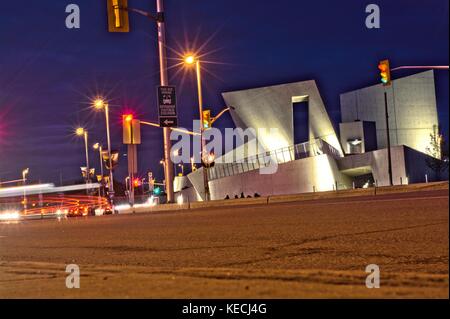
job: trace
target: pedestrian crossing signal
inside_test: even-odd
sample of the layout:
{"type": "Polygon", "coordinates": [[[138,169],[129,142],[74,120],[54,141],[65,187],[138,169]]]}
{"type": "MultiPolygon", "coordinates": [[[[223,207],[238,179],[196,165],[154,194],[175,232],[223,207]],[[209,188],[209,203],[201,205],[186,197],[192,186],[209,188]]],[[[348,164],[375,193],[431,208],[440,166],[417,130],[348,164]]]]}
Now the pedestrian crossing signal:
{"type": "Polygon", "coordinates": [[[127,11],[128,5],[128,0],[107,0],[108,20],[108,28],[109,32],[129,32],[129,24],[128,9],[127,11]]]}

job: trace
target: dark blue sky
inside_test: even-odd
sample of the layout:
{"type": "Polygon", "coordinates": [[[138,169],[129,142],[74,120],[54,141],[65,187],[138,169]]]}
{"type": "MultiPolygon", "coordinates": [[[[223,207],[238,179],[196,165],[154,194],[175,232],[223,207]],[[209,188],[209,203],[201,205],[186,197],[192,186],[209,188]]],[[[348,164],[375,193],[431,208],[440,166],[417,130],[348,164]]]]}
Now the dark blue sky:
{"type": "MultiPolygon", "coordinates": [[[[17,0],[2,3],[0,28],[0,179],[18,178],[23,167],[30,167],[32,180],[58,181],[61,173],[65,180],[77,178],[84,161],[83,142],[73,136],[73,128],[79,124],[87,126],[91,134],[91,142],[105,142],[104,118],[88,109],[89,96],[104,92],[111,99],[114,147],[122,149],[120,119],[124,109],[132,109],[143,119],[157,121],[156,88],[159,82],[157,49],[155,26],[143,17],[131,15],[131,34],[108,34],[106,18],[106,0],[51,0],[39,1],[17,0]],[[65,27],[65,7],[71,3],[79,4],[81,11],[81,30],[70,30],[65,27]]],[[[219,63],[207,65],[205,75],[205,103],[217,112],[224,105],[220,92],[286,82],[313,79],[317,81],[328,110],[336,124],[339,120],[339,93],[374,84],[378,81],[377,64],[379,60],[388,57],[393,65],[449,64],[449,4],[448,0],[389,0],[353,1],[317,0],[313,1],[293,0],[262,1],[256,0],[166,0],[166,11],[168,46],[176,51],[203,46],[202,54],[208,54],[205,59],[219,63]],[[376,2],[381,8],[381,30],[370,30],[365,27],[365,6],[376,2]]],[[[191,120],[197,113],[194,73],[185,77],[171,69],[171,84],[177,85],[181,126],[192,127],[191,120]]],[[[148,128],[143,131],[144,144],[140,148],[140,167],[143,172],[150,168],[160,177],[162,172],[159,161],[162,157],[162,130],[148,128]]],[[[448,137],[448,71],[438,71],[436,78],[439,115],[444,131],[448,137]]],[[[129,6],[155,11],[154,0],[129,0],[129,6]]],[[[219,127],[233,127],[231,119],[228,115],[218,122],[219,127]]],[[[97,154],[91,152],[91,163],[98,165],[97,154]]],[[[175,52],[169,49],[169,58],[177,58],[175,52]]],[[[127,162],[122,159],[122,173],[127,162]]]]}

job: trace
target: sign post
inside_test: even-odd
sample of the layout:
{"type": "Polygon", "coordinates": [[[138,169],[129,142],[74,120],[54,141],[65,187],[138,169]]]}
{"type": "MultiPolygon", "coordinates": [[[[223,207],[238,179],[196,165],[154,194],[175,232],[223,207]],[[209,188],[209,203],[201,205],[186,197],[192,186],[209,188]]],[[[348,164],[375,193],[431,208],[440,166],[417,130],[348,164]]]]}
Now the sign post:
{"type": "Polygon", "coordinates": [[[130,189],[130,196],[129,198],[131,208],[134,206],[134,188],[135,176],[138,172],[137,153],[137,145],[141,145],[141,138],[140,121],[133,118],[133,115],[129,114],[123,116],[123,144],[128,146],[127,158],[128,156],[128,178],[130,189]]]}
{"type": "Polygon", "coordinates": [[[159,118],[160,126],[165,128],[169,128],[178,127],[178,123],[176,101],[176,91],[175,87],[171,86],[159,86],[158,89],[158,102],[159,118]]]}

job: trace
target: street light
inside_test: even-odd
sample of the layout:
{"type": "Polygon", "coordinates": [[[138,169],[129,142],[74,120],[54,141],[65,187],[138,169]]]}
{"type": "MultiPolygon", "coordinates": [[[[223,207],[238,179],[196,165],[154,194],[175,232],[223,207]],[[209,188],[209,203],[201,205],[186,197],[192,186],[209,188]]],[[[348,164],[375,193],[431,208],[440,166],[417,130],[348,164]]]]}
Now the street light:
{"type": "Polygon", "coordinates": [[[185,57],[185,63],[189,65],[191,65],[195,63],[196,61],[196,60],[195,56],[191,55],[189,55],[185,57]]]}
{"type": "Polygon", "coordinates": [[[90,172],[89,161],[88,142],[88,132],[86,129],[79,127],[81,128],[77,128],[75,132],[77,136],[84,137],[85,146],[86,166],[86,183],[88,184],[90,181],[90,172]]]}
{"type": "Polygon", "coordinates": [[[93,106],[96,110],[100,111],[104,111],[105,115],[107,135],[108,152],[109,164],[109,194],[111,202],[112,206],[113,204],[114,196],[114,192],[113,169],[112,165],[111,142],[110,136],[109,119],[109,104],[102,98],[96,98],[93,102],[93,106]]]}
{"type": "MultiPolygon", "coordinates": [[[[174,150],[173,153],[173,157],[175,158],[179,156],[180,154],[180,149],[176,149],[178,150],[174,150]]],[[[174,170],[176,176],[177,174],[177,168],[176,168],[177,166],[174,160],[173,166],[174,164],[174,170]]],[[[180,166],[179,164],[178,166],[180,166]]]]}
{"type": "MultiPolygon", "coordinates": [[[[22,171],[22,176],[23,184],[25,187],[26,183],[26,178],[29,173],[29,168],[27,168],[22,171]]],[[[26,212],[27,205],[26,190],[24,187],[23,198],[23,202],[24,212],[26,212]]]]}
{"type": "MultiPolygon", "coordinates": [[[[201,63],[199,58],[192,54],[189,54],[184,57],[184,62],[186,66],[191,66],[195,64],[197,81],[198,99],[200,119],[201,151],[201,159],[204,164],[207,156],[206,151],[206,147],[204,139],[204,134],[205,128],[203,124],[204,120],[203,105],[202,86],[201,77],[201,63]]],[[[205,201],[209,201],[210,197],[210,193],[208,181],[208,174],[206,165],[203,165],[203,177],[204,183],[205,201]]]]}
{"type": "Polygon", "coordinates": [[[190,161],[191,165],[191,172],[195,172],[196,170],[195,160],[194,157],[191,157],[190,161]]]}
{"type": "Polygon", "coordinates": [[[98,151],[99,153],[100,166],[101,176],[102,177],[101,182],[101,188],[103,185],[104,174],[103,165],[103,157],[102,159],[103,148],[101,144],[99,143],[97,143],[93,145],[93,149],[98,151]]]}
{"type": "Polygon", "coordinates": [[[178,164],[178,167],[182,168],[181,169],[181,176],[184,176],[184,165],[182,164],[178,164]]]}

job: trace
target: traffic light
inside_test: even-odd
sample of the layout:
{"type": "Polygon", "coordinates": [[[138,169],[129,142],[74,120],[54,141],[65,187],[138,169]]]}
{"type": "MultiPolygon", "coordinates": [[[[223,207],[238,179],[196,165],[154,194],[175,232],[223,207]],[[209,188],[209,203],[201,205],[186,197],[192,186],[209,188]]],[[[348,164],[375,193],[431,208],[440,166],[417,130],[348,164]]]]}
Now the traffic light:
{"type": "Polygon", "coordinates": [[[130,145],[137,145],[141,144],[141,122],[138,120],[134,119],[132,114],[127,114],[123,115],[123,144],[130,145]]]}
{"type": "Polygon", "coordinates": [[[204,130],[207,130],[211,128],[212,126],[211,111],[209,110],[204,110],[203,113],[203,126],[204,130]]]}
{"type": "Polygon", "coordinates": [[[378,67],[381,72],[380,74],[381,78],[381,81],[385,87],[391,85],[391,73],[389,60],[384,60],[380,62],[378,67]]]}
{"type": "Polygon", "coordinates": [[[128,0],[107,0],[108,20],[108,28],[109,32],[129,32],[129,20],[127,8],[128,8],[128,0]]]}
{"type": "Polygon", "coordinates": [[[153,191],[153,193],[156,197],[157,196],[161,195],[161,188],[159,187],[155,187],[153,191]]]}
{"type": "Polygon", "coordinates": [[[137,188],[141,186],[142,184],[140,179],[139,178],[135,178],[133,181],[133,184],[134,188],[137,188]]]}

